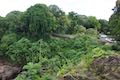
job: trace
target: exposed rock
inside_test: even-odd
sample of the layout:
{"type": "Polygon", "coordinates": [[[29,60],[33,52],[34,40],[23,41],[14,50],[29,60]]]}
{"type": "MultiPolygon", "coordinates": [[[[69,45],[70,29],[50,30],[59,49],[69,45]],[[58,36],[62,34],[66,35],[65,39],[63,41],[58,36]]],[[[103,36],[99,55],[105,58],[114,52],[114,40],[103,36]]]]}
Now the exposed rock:
{"type": "Polygon", "coordinates": [[[111,56],[107,57],[101,58],[94,60],[94,61],[91,66],[91,70],[96,74],[96,76],[100,78],[100,80],[120,80],[120,56],[111,56]]]}
{"type": "Polygon", "coordinates": [[[18,73],[19,74],[21,70],[21,67],[16,66],[5,60],[1,59],[0,60],[0,80],[10,80],[16,77],[18,73]]]}

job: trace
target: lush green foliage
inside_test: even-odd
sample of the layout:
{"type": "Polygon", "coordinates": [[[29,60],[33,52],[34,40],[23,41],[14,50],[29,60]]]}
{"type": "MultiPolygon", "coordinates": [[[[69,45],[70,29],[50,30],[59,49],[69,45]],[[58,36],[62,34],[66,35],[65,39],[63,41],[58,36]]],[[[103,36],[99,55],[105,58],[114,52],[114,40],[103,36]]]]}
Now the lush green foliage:
{"type": "Polygon", "coordinates": [[[4,34],[5,34],[6,30],[8,27],[7,28],[7,23],[6,19],[0,16],[0,40],[1,38],[4,34]]]}
{"type": "Polygon", "coordinates": [[[120,37],[119,34],[120,36],[120,31],[119,27],[120,23],[120,18],[119,13],[115,13],[117,14],[113,14],[110,19],[110,24],[112,32],[111,33],[116,39],[117,40],[119,41],[120,37]]]}
{"type": "Polygon", "coordinates": [[[111,29],[108,21],[103,19],[100,19],[99,21],[101,25],[101,27],[99,31],[104,33],[105,34],[110,34],[111,29]]]}
{"type": "Polygon", "coordinates": [[[113,14],[111,16],[109,22],[112,30],[112,34],[115,35],[118,40],[120,39],[119,36],[120,38],[119,34],[120,36],[120,31],[119,27],[120,23],[120,5],[119,7],[120,3],[119,5],[119,0],[117,0],[116,3],[115,10],[113,14]]]}
{"type": "Polygon", "coordinates": [[[119,5],[119,0],[117,0],[114,12],[110,18],[109,22],[111,31],[111,35],[114,37],[117,42],[117,44],[113,45],[113,49],[118,50],[120,50],[119,46],[120,48],[119,44],[120,46],[120,5],[119,7],[120,3],[119,5]]]}
{"type": "MultiPolygon", "coordinates": [[[[41,69],[40,70],[41,72],[39,73],[39,77],[44,80],[49,80],[47,79],[54,80],[52,79],[56,80],[56,77],[60,76],[72,71],[73,69],[72,65],[77,65],[79,62],[81,65],[81,60],[87,63],[83,65],[83,66],[87,68],[96,57],[101,57],[107,54],[108,50],[110,50],[109,48],[105,48],[108,46],[103,46],[98,43],[97,38],[97,37],[92,35],[92,34],[90,35],[85,34],[81,36],[79,36],[79,38],[72,39],[70,40],[56,39],[52,39],[47,42],[47,46],[50,46],[46,48],[44,46],[41,50],[41,51],[47,50],[47,52],[45,51],[45,54],[40,57],[41,59],[39,61],[39,65],[41,65],[41,69]],[[91,35],[93,36],[91,38],[91,35]]],[[[18,76],[20,79],[22,75],[23,77],[23,74],[22,74],[18,76]]],[[[37,58],[32,58],[32,60],[34,60],[37,58]]],[[[41,44],[41,45],[45,42],[43,42],[39,44],[41,44]]],[[[38,55],[35,57],[39,56],[41,55],[38,55]]],[[[31,56],[27,56],[30,57],[31,59],[31,56]]],[[[26,50],[29,51],[29,50],[30,49],[26,50]]],[[[26,77],[29,78],[29,77],[30,76],[26,77]]],[[[36,51],[35,53],[37,53],[36,51]]],[[[31,54],[33,54],[32,52],[31,54]]]]}
{"type": "Polygon", "coordinates": [[[51,32],[51,31],[54,27],[55,26],[54,23],[54,17],[52,13],[51,13],[46,5],[42,4],[37,4],[33,6],[31,6],[31,7],[27,9],[25,16],[25,24],[28,28],[29,32],[30,30],[30,35],[28,36],[33,37],[45,38],[47,33],[51,32]]]}
{"type": "Polygon", "coordinates": [[[4,53],[8,50],[9,46],[13,44],[13,43],[17,41],[17,35],[15,33],[11,33],[9,34],[5,34],[2,38],[1,40],[0,51],[2,51],[2,53],[4,53]]]}
{"type": "Polygon", "coordinates": [[[17,32],[17,28],[20,28],[22,25],[22,17],[24,13],[19,11],[13,11],[9,13],[6,15],[7,24],[9,25],[7,25],[9,30],[9,32],[17,32]]]}
{"type": "Polygon", "coordinates": [[[28,39],[24,38],[23,38],[21,39],[8,47],[8,51],[6,52],[6,56],[7,55],[14,61],[21,63],[22,61],[22,63],[25,62],[23,63],[30,62],[39,62],[41,59],[41,57],[49,57],[49,50],[50,52],[49,47],[47,44],[48,43],[46,43],[41,40],[38,41],[34,43],[31,43],[28,39]]]}
{"type": "Polygon", "coordinates": [[[83,25],[84,27],[88,29],[89,28],[94,28],[99,30],[101,25],[100,22],[95,18],[97,17],[90,16],[88,17],[84,15],[80,15],[76,13],[72,12],[70,12],[68,16],[69,22],[70,22],[69,26],[67,30],[67,33],[71,34],[76,33],[76,32],[78,29],[79,31],[78,26],[83,25]]]}
{"type": "Polygon", "coordinates": [[[40,78],[39,71],[41,66],[39,65],[41,64],[35,63],[36,64],[29,62],[31,63],[29,63],[22,68],[27,71],[22,72],[20,76],[19,74],[18,78],[17,76],[15,80],[40,80],[40,78]]]}
{"type": "Polygon", "coordinates": [[[67,28],[69,24],[69,22],[66,15],[65,16],[65,12],[62,11],[58,6],[54,5],[50,5],[49,8],[49,9],[51,12],[55,17],[56,23],[55,22],[56,29],[54,29],[54,32],[64,34],[65,33],[67,28]]]}
{"type": "Polygon", "coordinates": [[[98,37],[99,32],[98,31],[102,32],[107,33],[107,31],[113,29],[115,35],[120,39],[119,36],[119,19],[118,15],[120,14],[114,14],[111,18],[110,24],[111,26],[115,26],[115,29],[111,28],[112,29],[109,29],[109,25],[107,21],[105,20],[97,20],[95,17],[91,16],[88,17],[84,15],[80,15],[74,12],[70,12],[67,16],[58,6],[54,5],[50,5],[48,8],[46,5],[42,4],[37,4],[33,6],[32,6],[25,11],[26,12],[13,11],[9,13],[8,13],[6,17],[0,17],[0,55],[6,56],[10,58],[13,62],[19,63],[23,66],[23,71],[17,76],[15,80],[56,80],[59,78],[58,77],[62,76],[67,73],[77,73],[79,67],[81,70],[88,69],[91,63],[95,58],[104,56],[112,53],[111,48],[111,46],[105,45],[100,44],[98,37]],[[53,36],[51,33],[59,34],[66,37],[62,38],[58,36],[53,36]],[[71,36],[75,38],[71,38],[68,36],[71,36]],[[67,35],[68,37],[65,36],[67,35]]]}

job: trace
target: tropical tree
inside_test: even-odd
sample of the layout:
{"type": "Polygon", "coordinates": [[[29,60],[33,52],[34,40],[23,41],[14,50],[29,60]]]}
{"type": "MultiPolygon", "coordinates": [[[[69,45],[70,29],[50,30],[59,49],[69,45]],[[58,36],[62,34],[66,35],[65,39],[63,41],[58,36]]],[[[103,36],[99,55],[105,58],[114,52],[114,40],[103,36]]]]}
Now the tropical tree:
{"type": "Polygon", "coordinates": [[[81,16],[76,13],[72,11],[73,12],[69,12],[68,17],[70,23],[68,28],[67,29],[67,33],[72,34],[72,33],[76,33],[76,30],[78,26],[82,25],[83,22],[81,17],[79,17],[81,16]]]}
{"type": "Polygon", "coordinates": [[[7,22],[5,18],[0,16],[0,40],[6,31],[8,27],[7,28],[7,23],[5,22],[7,22]]]}
{"type": "Polygon", "coordinates": [[[59,33],[65,33],[66,30],[68,26],[69,22],[67,16],[66,17],[65,12],[62,11],[58,6],[54,5],[51,5],[50,4],[49,9],[55,17],[56,21],[56,30],[54,30],[54,32],[59,33]]]}
{"type": "Polygon", "coordinates": [[[92,16],[89,16],[87,21],[86,22],[84,26],[87,28],[91,28],[100,29],[100,24],[98,20],[97,21],[96,17],[92,16]]]}
{"type": "Polygon", "coordinates": [[[6,15],[7,25],[8,23],[8,28],[9,32],[17,32],[17,28],[20,28],[21,27],[23,23],[22,18],[24,13],[19,11],[13,11],[9,13],[6,15]]]}
{"type": "Polygon", "coordinates": [[[3,54],[4,53],[8,50],[9,46],[16,42],[17,40],[17,35],[15,33],[12,33],[8,34],[4,34],[2,38],[1,37],[1,41],[0,44],[1,42],[0,48],[0,52],[1,50],[3,54]]]}
{"type": "MultiPolygon", "coordinates": [[[[115,11],[114,12],[111,16],[109,20],[110,27],[111,29],[111,33],[119,43],[120,39],[120,12],[119,8],[120,10],[120,5],[119,7],[117,2],[116,5],[117,10],[115,11]]],[[[119,3],[119,0],[118,1],[119,3]]]]}
{"type": "Polygon", "coordinates": [[[55,19],[53,15],[49,10],[47,6],[43,4],[37,4],[33,6],[32,6],[29,8],[27,10],[25,14],[25,20],[24,18],[25,27],[26,25],[29,31],[29,37],[33,37],[36,38],[34,37],[43,38],[47,38],[47,33],[49,33],[55,28],[54,23],[55,19]]]}
{"type": "Polygon", "coordinates": [[[109,24],[109,22],[108,21],[103,19],[99,19],[99,23],[101,24],[100,32],[102,32],[106,34],[110,34],[110,29],[111,31],[109,24]]]}

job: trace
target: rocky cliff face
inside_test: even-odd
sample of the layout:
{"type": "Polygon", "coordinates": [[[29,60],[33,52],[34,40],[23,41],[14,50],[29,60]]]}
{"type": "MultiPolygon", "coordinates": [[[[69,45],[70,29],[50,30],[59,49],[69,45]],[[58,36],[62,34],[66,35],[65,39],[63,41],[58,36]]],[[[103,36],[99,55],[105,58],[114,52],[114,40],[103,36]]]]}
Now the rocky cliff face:
{"type": "Polygon", "coordinates": [[[2,58],[0,58],[0,80],[10,80],[16,77],[16,75],[20,73],[21,69],[21,67],[19,67],[6,60],[2,58]]]}
{"type": "Polygon", "coordinates": [[[120,56],[108,56],[110,57],[105,57],[94,60],[94,61],[91,66],[92,71],[94,71],[96,76],[101,80],[120,80],[120,56]]]}

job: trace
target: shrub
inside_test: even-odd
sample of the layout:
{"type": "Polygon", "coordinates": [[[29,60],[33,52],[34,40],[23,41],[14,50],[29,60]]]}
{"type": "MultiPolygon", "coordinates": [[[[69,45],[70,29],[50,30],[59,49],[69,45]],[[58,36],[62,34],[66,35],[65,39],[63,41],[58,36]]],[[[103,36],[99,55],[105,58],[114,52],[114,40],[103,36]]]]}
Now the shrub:
{"type": "Polygon", "coordinates": [[[84,26],[80,25],[77,27],[75,27],[78,34],[79,33],[85,33],[86,32],[86,28],[84,26]]]}
{"type": "Polygon", "coordinates": [[[8,47],[8,51],[6,53],[13,61],[20,62],[21,60],[22,63],[27,61],[27,59],[29,56],[30,55],[31,55],[29,51],[29,49],[31,46],[31,44],[29,40],[25,38],[23,38],[21,39],[8,47]]]}
{"type": "Polygon", "coordinates": [[[41,61],[42,56],[43,57],[47,57],[48,59],[51,55],[50,54],[50,49],[47,43],[42,40],[39,40],[39,41],[32,43],[31,42],[31,47],[27,50],[30,51],[28,56],[29,56],[27,60],[30,61],[34,62],[38,62],[41,61]]]}
{"type": "Polygon", "coordinates": [[[39,73],[41,65],[39,63],[35,63],[35,64],[30,62],[22,68],[24,69],[22,70],[26,70],[24,71],[20,74],[17,76],[15,80],[40,80],[40,74],[39,73]]]}
{"type": "Polygon", "coordinates": [[[20,63],[21,62],[26,62],[24,63],[29,62],[39,62],[41,59],[41,57],[49,57],[50,56],[49,52],[50,52],[49,46],[44,41],[40,40],[34,43],[31,43],[28,39],[24,38],[21,39],[13,44],[9,46],[8,51],[6,53],[12,60],[20,63]]]}
{"type": "Polygon", "coordinates": [[[93,29],[94,28],[91,28],[87,29],[86,33],[92,35],[97,35],[97,30],[93,29]]]}
{"type": "Polygon", "coordinates": [[[8,49],[8,47],[17,41],[17,35],[14,33],[10,33],[12,34],[7,34],[2,37],[1,41],[0,50],[3,52],[1,53],[5,53],[8,49]]]}

